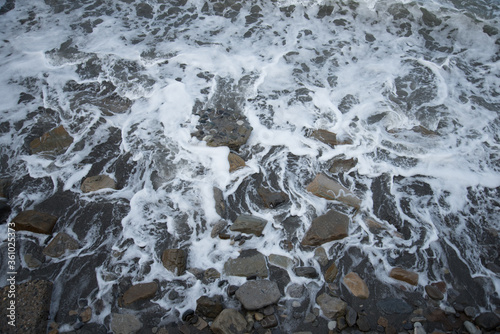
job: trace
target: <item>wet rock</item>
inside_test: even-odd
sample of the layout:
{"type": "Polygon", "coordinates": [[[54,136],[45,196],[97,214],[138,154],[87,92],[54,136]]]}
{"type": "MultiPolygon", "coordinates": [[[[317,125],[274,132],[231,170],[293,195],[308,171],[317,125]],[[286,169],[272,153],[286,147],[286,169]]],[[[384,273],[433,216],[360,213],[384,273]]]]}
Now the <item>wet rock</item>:
{"type": "Polygon", "coordinates": [[[480,334],[483,332],[478,328],[473,324],[473,323],[469,321],[465,321],[464,324],[464,325],[466,329],[469,334],[480,334]]]}
{"type": "Polygon", "coordinates": [[[356,273],[355,272],[351,272],[346,275],[345,275],[343,279],[343,283],[349,290],[353,295],[359,298],[366,299],[369,297],[369,290],[366,284],[362,278],[356,273]]]}
{"type": "Polygon", "coordinates": [[[226,211],[226,206],[222,190],[214,186],[213,191],[215,203],[215,209],[217,213],[220,217],[225,217],[226,211]]]}
{"type": "Polygon", "coordinates": [[[477,325],[481,328],[487,331],[491,331],[496,329],[496,328],[500,326],[500,319],[495,313],[491,312],[487,312],[480,314],[475,320],[476,325],[477,325]]]}
{"type": "Polygon", "coordinates": [[[294,261],[290,258],[285,256],[274,254],[270,254],[268,258],[269,263],[276,266],[286,269],[291,266],[293,265],[294,261]]]}
{"type": "Polygon", "coordinates": [[[150,282],[148,283],[141,283],[131,286],[124,294],[122,298],[123,306],[127,307],[136,302],[141,300],[145,300],[150,299],[154,297],[158,289],[158,284],[155,282],[150,282]]]}
{"type": "Polygon", "coordinates": [[[402,314],[411,313],[413,309],[412,308],[412,307],[402,300],[397,298],[386,298],[376,302],[377,307],[383,312],[388,315],[395,314],[402,314]]]}
{"type": "Polygon", "coordinates": [[[357,159],[353,158],[349,159],[347,159],[343,156],[341,157],[335,158],[332,162],[332,164],[329,170],[330,173],[334,174],[344,172],[342,173],[346,173],[350,170],[355,167],[357,163],[357,159]]]}
{"type": "Polygon", "coordinates": [[[328,256],[326,253],[325,249],[322,247],[317,247],[314,252],[314,257],[318,263],[322,266],[326,266],[328,263],[328,256]]]}
{"type": "Polygon", "coordinates": [[[202,296],[198,298],[197,302],[196,312],[202,316],[213,319],[217,317],[221,313],[223,309],[223,297],[220,295],[216,295],[211,297],[207,296],[202,296]]]}
{"type": "Polygon", "coordinates": [[[230,111],[209,109],[203,112],[200,116],[199,124],[197,126],[198,131],[191,135],[206,142],[208,146],[214,147],[225,146],[229,147],[231,150],[238,151],[240,147],[246,143],[253,129],[246,118],[239,112],[235,110],[230,111]]]}
{"type": "Polygon", "coordinates": [[[414,334],[426,334],[426,331],[425,330],[420,322],[416,322],[414,325],[414,334]]]}
{"type": "Polygon", "coordinates": [[[422,19],[425,25],[429,26],[430,27],[434,27],[439,26],[442,22],[442,20],[440,19],[434,14],[430,12],[426,9],[422,7],[420,9],[422,13],[422,19]]]}
{"type": "Polygon", "coordinates": [[[288,286],[286,290],[287,294],[292,298],[300,298],[303,296],[304,292],[304,286],[301,284],[293,283],[288,286]]]}
{"type": "Polygon", "coordinates": [[[65,232],[61,232],[57,234],[43,250],[43,254],[47,256],[58,258],[65,254],[67,250],[70,251],[79,249],[79,243],[65,232]]]}
{"type": "Polygon", "coordinates": [[[164,267],[178,276],[185,274],[187,259],[187,255],[185,251],[181,249],[165,249],[162,255],[162,262],[164,267]]]}
{"type": "Polygon", "coordinates": [[[324,272],[324,278],[327,283],[332,283],[335,279],[337,275],[338,271],[338,269],[335,263],[332,263],[328,269],[324,272]]]}
{"type": "Polygon", "coordinates": [[[148,19],[152,19],[153,17],[153,9],[149,4],[145,3],[140,3],[136,5],[136,13],[138,17],[143,17],[148,19]]]}
{"type": "Polygon", "coordinates": [[[367,317],[365,316],[360,315],[356,322],[357,325],[360,331],[366,332],[370,331],[370,325],[367,317]]]}
{"type": "Polygon", "coordinates": [[[11,211],[11,209],[7,202],[7,200],[3,198],[0,198],[0,224],[6,223],[11,211]]]}
{"type": "Polygon", "coordinates": [[[408,271],[404,269],[400,268],[393,268],[389,274],[390,277],[395,279],[398,280],[403,281],[410,284],[415,286],[418,285],[418,274],[414,272],[408,271]]]}
{"type": "Polygon", "coordinates": [[[477,315],[477,311],[475,307],[469,306],[468,306],[464,308],[464,312],[468,317],[473,318],[477,315]]]}
{"type": "Polygon", "coordinates": [[[262,327],[267,329],[268,328],[272,328],[277,326],[278,324],[278,320],[276,316],[276,315],[272,314],[274,315],[270,315],[263,318],[261,322],[262,327]]]}
{"type": "Polygon", "coordinates": [[[294,270],[295,274],[300,277],[313,278],[313,279],[318,277],[319,276],[315,268],[313,267],[295,267],[294,270]]]}
{"type": "Polygon", "coordinates": [[[443,293],[436,287],[431,285],[426,285],[425,288],[425,290],[428,296],[433,299],[436,300],[442,300],[444,297],[443,293]]]}
{"type": "Polygon", "coordinates": [[[8,198],[8,194],[11,182],[11,180],[9,179],[0,179],[0,198],[8,198]]]}
{"type": "Polygon", "coordinates": [[[265,207],[268,208],[274,208],[279,206],[289,201],[289,198],[287,194],[283,192],[273,192],[266,188],[260,187],[257,191],[260,196],[262,199],[265,207]]]}
{"type": "Polygon", "coordinates": [[[359,208],[362,201],[357,197],[348,189],[343,186],[337,182],[320,173],[315,178],[307,187],[306,190],[319,197],[321,197],[330,200],[335,200],[354,207],[359,208]]]}
{"type": "Polygon", "coordinates": [[[79,316],[82,322],[85,323],[89,322],[91,320],[92,316],[92,308],[90,307],[86,307],[83,311],[79,313],[79,316]]]}
{"type": "Polygon", "coordinates": [[[24,230],[36,233],[48,234],[52,233],[52,230],[57,221],[58,217],[45,213],[32,210],[20,212],[12,221],[15,223],[15,230],[18,231],[24,230]]]}
{"type": "Polygon", "coordinates": [[[206,270],[205,270],[203,274],[203,279],[207,282],[213,282],[220,278],[221,276],[221,274],[214,268],[210,268],[206,270]]]}
{"type": "Polygon", "coordinates": [[[350,327],[354,326],[356,324],[357,316],[358,316],[357,313],[352,307],[348,306],[346,308],[346,313],[345,318],[348,325],[350,327]]]}
{"type": "Polygon", "coordinates": [[[211,237],[214,238],[224,231],[228,225],[227,221],[221,220],[214,225],[211,232],[211,237]]]}
{"type": "Polygon", "coordinates": [[[325,316],[330,319],[336,319],[336,318],[344,315],[347,307],[347,303],[346,303],[339,298],[331,296],[325,293],[318,296],[316,300],[322,311],[325,316]]]}
{"type": "Polygon", "coordinates": [[[24,260],[26,264],[29,268],[37,268],[41,266],[42,262],[38,259],[34,257],[31,253],[28,253],[24,255],[24,260]]]}
{"type": "Polygon", "coordinates": [[[252,281],[248,281],[244,284],[237,290],[235,294],[237,298],[242,304],[245,309],[250,310],[256,310],[278,302],[281,297],[281,294],[279,290],[278,285],[274,282],[267,280],[254,280],[252,281]]]}
{"type": "Polygon", "coordinates": [[[0,290],[0,315],[3,319],[0,322],[0,333],[46,333],[47,329],[47,321],[49,314],[51,302],[52,289],[53,283],[43,280],[35,280],[11,286],[7,276],[7,285],[0,290]],[[8,308],[12,308],[10,301],[15,300],[15,310],[11,312],[8,308]],[[9,297],[11,289],[15,289],[15,299],[9,297]],[[11,330],[15,327],[15,331],[11,330]]]}
{"type": "Polygon", "coordinates": [[[108,188],[112,189],[116,189],[116,183],[113,179],[106,175],[98,175],[96,176],[88,177],[82,182],[81,189],[83,193],[87,193],[95,191],[102,189],[106,189],[108,188]]]}
{"type": "Polygon", "coordinates": [[[264,277],[268,277],[268,270],[265,258],[265,256],[259,252],[255,250],[246,250],[242,251],[239,257],[235,259],[229,259],[224,265],[224,272],[226,275],[235,276],[252,277],[250,276],[264,277]]]}
{"type": "Polygon", "coordinates": [[[113,313],[111,321],[111,329],[114,334],[134,334],[139,332],[143,325],[135,315],[131,314],[123,314],[113,313]]]}
{"type": "Polygon", "coordinates": [[[320,141],[332,147],[335,147],[336,145],[347,144],[352,144],[352,140],[338,140],[336,134],[322,129],[316,129],[318,130],[313,130],[309,136],[320,141]]]}
{"type": "Polygon", "coordinates": [[[230,152],[228,156],[229,165],[230,165],[229,171],[232,172],[233,172],[246,166],[245,162],[241,157],[234,153],[230,152]]]}
{"type": "Polygon", "coordinates": [[[347,321],[346,321],[345,317],[341,316],[337,318],[337,326],[340,331],[341,331],[348,327],[347,321]]]}
{"type": "Polygon", "coordinates": [[[261,236],[263,230],[267,224],[266,220],[261,218],[246,214],[241,214],[236,220],[230,227],[230,230],[233,231],[250,234],[253,234],[257,236],[261,236]]]}
{"type": "Polygon", "coordinates": [[[68,133],[62,125],[57,127],[42,135],[42,136],[31,141],[30,146],[31,154],[43,153],[50,154],[56,154],[64,152],[73,142],[73,139],[68,133]]]}
{"type": "Polygon", "coordinates": [[[348,235],[349,217],[334,210],[330,210],[325,214],[313,220],[301,243],[304,246],[318,246],[327,242],[344,238],[348,235]]]}
{"type": "Polygon", "coordinates": [[[247,326],[247,322],[243,316],[237,310],[233,309],[224,309],[217,317],[212,324],[210,328],[215,334],[228,334],[241,333],[245,332],[247,326]]]}

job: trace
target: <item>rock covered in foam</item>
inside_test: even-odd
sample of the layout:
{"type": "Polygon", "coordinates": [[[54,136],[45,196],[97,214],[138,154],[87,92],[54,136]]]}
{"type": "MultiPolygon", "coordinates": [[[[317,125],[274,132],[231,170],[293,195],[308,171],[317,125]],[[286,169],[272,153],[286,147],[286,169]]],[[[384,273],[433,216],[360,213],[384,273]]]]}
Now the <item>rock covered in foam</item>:
{"type": "Polygon", "coordinates": [[[62,125],[61,125],[47,132],[40,137],[35,139],[31,141],[30,146],[31,154],[43,153],[46,154],[58,154],[63,152],[73,143],[73,139],[62,125]]]}
{"type": "Polygon", "coordinates": [[[87,193],[103,189],[116,189],[116,183],[113,179],[106,175],[99,175],[95,176],[92,176],[85,179],[82,183],[81,188],[82,192],[87,193]]]}

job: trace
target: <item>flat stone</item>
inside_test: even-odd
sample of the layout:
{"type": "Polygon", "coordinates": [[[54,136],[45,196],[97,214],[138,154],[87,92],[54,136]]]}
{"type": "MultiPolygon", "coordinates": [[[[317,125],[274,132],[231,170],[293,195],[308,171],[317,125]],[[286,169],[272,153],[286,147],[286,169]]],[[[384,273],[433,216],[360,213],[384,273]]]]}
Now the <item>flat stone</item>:
{"type": "Polygon", "coordinates": [[[224,218],[226,213],[226,205],[224,200],[224,196],[222,190],[216,187],[213,187],[213,192],[215,203],[215,209],[217,213],[220,217],[224,218]]]}
{"type": "Polygon", "coordinates": [[[326,254],[326,250],[322,247],[317,247],[314,251],[314,257],[318,263],[322,266],[326,266],[328,262],[328,255],[326,254]]]}
{"type": "Polygon", "coordinates": [[[287,294],[292,298],[300,298],[303,296],[305,287],[301,284],[295,283],[293,283],[289,285],[286,290],[287,294]]]}
{"type": "Polygon", "coordinates": [[[346,308],[346,313],[345,318],[348,325],[350,327],[354,326],[356,323],[356,322],[358,315],[357,313],[352,307],[348,306],[346,308]]]}
{"type": "Polygon", "coordinates": [[[369,297],[369,290],[365,282],[364,281],[358,274],[354,272],[349,272],[351,273],[346,274],[343,279],[343,283],[349,290],[353,295],[359,298],[366,299],[369,297]]]}
{"type": "Polygon", "coordinates": [[[228,225],[227,221],[221,220],[218,222],[212,227],[211,236],[213,238],[217,237],[221,232],[223,232],[228,225]]]}
{"type": "Polygon", "coordinates": [[[256,310],[264,307],[269,305],[277,303],[281,297],[281,294],[279,290],[278,285],[274,282],[267,280],[251,280],[253,281],[248,281],[244,284],[237,290],[235,294],[237,298],[242,304],[245,309],[250,310],[256,310]]]}
{"type": "Polygon", "coordinates": [[[347,304],[339,298],[331,296],[325,293],[318,296],[316,300],[322,311],[325,316],[330,319],[337,319],[337,317],[343,316],[346,310],[347,304]]]}
{"type": "Polygon", "coordinates": [[[138,332],[143,326],[143,325],[135,315],[131,314],[123,314],[113,313],[111,321],[111,329],[114,334],[134,334],[138,332]]]}
{"type": "Polygon", "coordinates": [[[263,230],[267,224],[267,220],[254,216],[246,214],[241,214],[230,227],[231,232],[232,231],[250,234],[253,234],[257,236],[261,236],[263,230]]]}
{"type": "Polygon", "coordinates": [[[56,154],[64,152],[73,142],[73,139],[64,128],[62,125],[55,128],[44,134],[40,137],[33,140],[30,145],[31,154],[44,153],[56,154]]]}
{"type": "Polygon", "coordinates": [[[158,284],[155,282],[151,282],[147,283],[141,283],[131,286],[124,294],[122,298],[123,304],[125,307],[129,306],[137,301],[150,299],[155,296],[158,289],[158,284]]]}
{"type": "Polygon", "coordinates": [[[83,193],[87,193],[92,192],[103,189],[116,189],[116,183],[113,179],[106,175],[96,175],[98,176],[94,176],[88,177],[82,182],[81,189],[83,193]]]}
{"type": "Polygon", "coordinates": [[[317,246],[335,240],[343,239],[348,235],[349,221],[349,217],[346,215],[338,212],[334,210],[330,210],[325,214],[313,220],[301,243],[304,246],[317,246]]]}
{"type": "Polygon", "coordinates": [[[425,288],[425,290],[427,294],[431,299],[438,300],[442,300],[444,297],[443,293],[436,287],[431,285],[426,285],[425,288]]]}
{"type": "Polygon", "coordinates": [[[401,299],[395,298],[386,298],[376,302],[377,307],[383,312],[390,315],[393,314],[402,314],[411,313],[413,309],[411,309],[413,308],[401,299]]]}
{"type": "Polygon", "coordinates": [[[241,157],[234,153],[230,152],[228,156],[229,165],[230,165],[229,171],[232,172],[233,172],[246,166],[244,159],[241,158],[241,157]]]}
{"type": "Polygon", "coordinates": [[[14,230],[19,231],[23,230],[36,233],[47,234],[51,234],[52,230],[58,219],[58,217],[45,213],[32,210],[28,210],[20,213],[11,221],[15,223],[14,230]]]}
{"type": "Polygon", "coordinates": [[[165,249],[162,255],[162,262],[164,267],[168,270],[179,276],[184,274],[186,269],[187,255],[185,251],[181,249],[165,249]]]}
{"type": "Polygon", "coordinates": [[[415,286],[418,285],[418,274],[401,268],[393,268],[389,274],[390,277],[395,279],[398,280],[403,281],[410,284],[415,286]]]}
{"type": "Polygon", "coordinates": [[[362,201],[348,189],[337,182],[329,178],[325,175],[320,173],[315,178],[307,187],[306,190],[317,196],[330,200],[335,200],[354,207],[359,208],[362,201]]]}
{"type": "Polygon", "coordinates": [[[11,286],[9,281],[9,274],[5,283],[8,284],[0,290],[0,314],[2,321],[0,321],[0,333],[46,333],[47,329],[47,320],[49,317],[53,284],[49,281],[39,280],[30,281],[11,286]],[[15,299],[9,297],[11,287],[15,290],[15,299]],[[8,308],[12,308],[11,303],[12,299],[14,302],[15,311],[11,312],[8,308]],[[15,331],[11,331],[14,327],[15,331]]]}
{"type": "Polygon", "coordinates": [[[244,333],[247,326],[247,322],[242,314],[240,314],[237,310],[233,309],[224,309],[217,317],[213,322],[210,328],[215,334],[227,334],[244,333]]]}
{"type": "Polygon", "coordinates": [[[271,254],[268,256],[268,260],[270,264],[286,269],[292,266],[294,262],[293,259],[289,258],[290,257],[275,254],[271,254]]]}
{"type": "Polygon", "coordinates": [[[483,332],[478,328],[473,324],[473,323],[469,321],[465,321],[464,324],[465,327],[469,334],[480,334],[483,332]]]}
{"type": "Polygon", "coordinates": [[[285,193],[281,191],[279,192],[275,192],[270,190],[266,188],[260,187],[257,191],[262,200],[265,207],[268,208],[275,208],[289,201],[289,196],[285,193]]]}
{"type": "Polygon", "coordinates": [[[265,256],[259,252],[255,250],[247,250],[242,252],[238,258],[234,259],[229,259],[224,265],[224,274],[231,276],[237,276],[248,277],[252,276],[263,277],[268,277],[269,274],[265,258],[265,256]]]}
{"type": "Polygon", "coordinates": [[[313,278],[313,279],[318,277],[319,276],[315,268],[313,267],[295,267],[294,270],[295,274],[300,277],[313,278]]]}
{"type": "Polygon", "coordinates": [[[223,297],[220,295],[216,295],[211,297],[207,296],[202,296],[198,298],[197,302],[196,312],[201,315],[205,317],[214,319],[222,312],[223,308],[223,297]]]}
{"type": "Polygon", "coordinates": [[[500,326],[500,319],[495,313],[491,312],[485,312],[476,317],[475,322],[479,327],[487,331],[491,331],[496,329],[496,328],[500,326]]]}
{"type": "Polygon", "coordinates": [[[266,317],[262,319],[261,323],[262,327],[267,329],[268,328],[276,327],[278,324],[278,320],[275,314],[272,315],[266,316],[266,317]]]}
{"type": "Polygon", "coordinates": [[[58,258],[65,254],[67,251],[71,251],[79,249],[79,243],[65,232],[61,232],[57,234],[43,250],[43,254],[51,257],[58,258]]]}
{"type": "Polygon", "coordinates": [[[332,263],[328,269],[324,272],[324,278],[327,283],[332,283],[335,279],[337,275],[338,271],[338,269],[335,263],[332,263]]]}

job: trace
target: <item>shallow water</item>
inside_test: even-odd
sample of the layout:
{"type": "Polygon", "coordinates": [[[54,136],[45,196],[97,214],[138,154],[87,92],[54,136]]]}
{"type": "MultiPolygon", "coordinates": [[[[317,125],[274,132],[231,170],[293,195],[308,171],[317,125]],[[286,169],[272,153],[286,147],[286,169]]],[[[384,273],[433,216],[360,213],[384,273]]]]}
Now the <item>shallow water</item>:
{"type": "MultiPolygon", "coordinates": [[[[399,266],[419,273],[419,286],[412,291],[422,295],[424,285],[443,280],[458,295],[471,295],[480,310],[494,310],[499,304],[499,245],[500,130],[499,5],[494,1],[246,1],[242,2],[160,1],[138,4],[128,1],[47,1],[43,2],[19,1],[8,12],[10,1],[0,1],[0,60],[1,164],[0,177],[13,180],[9,195],[10,219],[22,210],[35,209],[60,216],[56,231],[65,231],[79,241],[82,248],[59,259],[47,259],[40,269],[19,269],[19,280],[42,276],[55,282],[51,317],[71,329],[66,313],[83,302],[100,310],[91,321],[107,323],[110,313],[119,310],[116,301],[121,287],[131,283],[159,281],[162,290],[151,303],[165,309],[163,323],[174,321],[185,310],[195,307],[198,296],[225,292],[225,286],[202,283],[189,272],[178,278],[162,266],[161,254],[165,248],[186,248],[189,268],[222,270],[227,259],[237,257],[241,249],[257,249],[265,255],[278,254],[296,258],[320,271],[312,250],[298,245],[312,219],[332,209],[347,210],[337,203],[318,198],[306,191],[307,184],[322,171],[354,191],[363,200],[358,214],[353,214],[348,238],[322,245],[339,268],[339,276],[355,270],[373,287],[385,286],[384,294],[397,292],[398,283],[387,275],[392,267],[399,266]],[[191,136],[203,111],[212,108],[238,111],[245,115],[254,129],[248,141],[238,152],[248,166],[229,174],[228,147],[214,148],[191,136]],[[245,212],[269,220],[262,237],[253,237],[241,246],[210,236],[212,226],[222,218],[232,221],[245,212]],[[65,152],[53,157],[29,154],[29,142],[62,123],[75,140],[65,152]],[[84,195],[79,188],[84,177],[105,173],[116,180],[119,188],[84,195]],[[256,190],[262,185],[288,194],[289,203],[272,209],[263,208],[256,190]],[[325,129],[353,143],[331,147],[308,136],[309,129],[325,129]],[[328,173],[334,157],[357,158],[357,164],[347,173],[328,173]],[[227,205],[227,217],[220,217],[214,208],[213,187],[221,188],[227,205]],[[370,219],[384,228],[376,233],[368,227],[370,219]],[[292,240],[292,249],[283,248],[283,240],[292,240]],[[173,289],[183,298],[168,299],[173,289]],[[297,221],[297,228],[288,228],[286,222],[297,221]]],[[[19,266],[24,252],[39,253],[47,237],[18,231],[19,266]]],[[[222,275],[231,284],[242,284],[245,279],[222,275]]],[[[291,270],[287,270],[292,282],[306,282],[291,270]]]]}

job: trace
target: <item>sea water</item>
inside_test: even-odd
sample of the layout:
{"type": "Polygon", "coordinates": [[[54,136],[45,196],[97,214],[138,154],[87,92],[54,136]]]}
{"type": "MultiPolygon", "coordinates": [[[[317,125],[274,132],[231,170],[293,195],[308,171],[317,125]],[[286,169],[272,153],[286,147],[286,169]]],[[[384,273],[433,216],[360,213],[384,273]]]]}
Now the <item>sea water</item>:
{"type": "MultiPolygon", "coordinates": [[[[164,322],[174,321],[202,295],[224,294],[225,285],[199,282],[189,270],[215,268],[229,284],[243,284],[244,278],[224,275],[224,263],[244,249],[255,249],[267,256],[273,254],[284,255],[321,270],[312,250],[300,247],[300,241],[314,218],[342,205],[312,195],[305,188],[318,173],[326,173],[352,190],[362,201],[359,212],[351,215],[349,237],[322,245],[339,267],[339,277],[356,270],[369,285],[398,286],[388,275],[391,267],[401,267],[419,273],[419,287],[444,280],[450,290],[474,290],[474,303],[483,311],[498,306],[500,289],[499,268],[500,117],[499,6],[495,0],[473,1],[444,0],[426,1],[389,0],[335,1],[146,1],[0,1],[0,127],[1,177],[11,179],[9,220],[23,210],[36,209],[60,216],[55,230],[64,231],[79,241],[81,248],[58,259],[47,259],[40,269],[19,269],[21,279],[44,278],[55,282],[50,316],[65,323],[64,313],[84,302],[98,310],[91,321],[105,323],[116,309],[120,284],[160,281],[161,292],[151,301],[165,310],[164,322]],[[210,108],[242,112],[253,128],[249,141],[237,153],[246,160],[246,166],[230,174],[227,147],[210,147],[193,136],[201,113],[210,108]],[[249,239],[242,245],[210,236],[212,227],[224,217],[231,223],[240,214],[251,214],[269,221],[261,236],[249,239]],[[55,156],[30,155],[29,142],[61,123],[75,140],[65,152],[55,156]],[[162,266],[161,254],[165,248],[184,248],[188,255],[188,272],[178,278],[162,266]],[[79,189],[83,178],[103,173],[118,181],[118,189],[85,194],[79,189]],[[288,194],[289,203],[272,209],[260,206],[256,189],[262,185],[288,194]],[[352,143],[331,147],[307,135],[311,129],[325,129],[352,143]],[[328,173],[334,157],[356,158],[356,165],[344,173],[328,173]],[[227,217],[218,216],[212,188],[221,188],[228,211],[227,217]],[[115,98],[104,100],[103,86],[108,84],[115,98]],[[292,219],[298,226],[290,232],[285,224],[292,219]],[[293,240],[292,249],[283,247],[282,240],[293,240]],[[369,228],[370,220],[382,228],[376,232],[369,228]],[[175,290],[182,298],[167,298],[175,290]]],[[[44,246],[50,238],[27,232],[17,232],[19,258],[44,246]]],[[[291,282],[307,283],[289,267],[291,282]]],[[[6,261],[1,261],[2,275],[6,274],[6,261]]]]}

